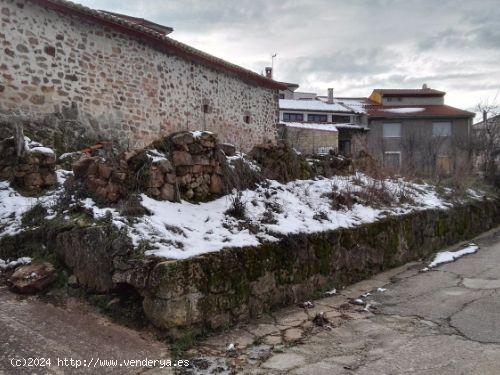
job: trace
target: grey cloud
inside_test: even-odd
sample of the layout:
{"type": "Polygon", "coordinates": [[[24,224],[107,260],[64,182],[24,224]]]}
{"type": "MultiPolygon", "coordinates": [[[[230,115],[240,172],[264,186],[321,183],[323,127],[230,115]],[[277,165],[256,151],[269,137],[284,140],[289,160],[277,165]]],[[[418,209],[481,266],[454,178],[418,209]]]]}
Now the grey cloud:
{"type": "Polygon", "coordinates": [[[151,0],[147,1],[103,0],[76,0],[93,7],[140,16],[174,28],[173,37],[211,53],[259,72],[269,63],[271,52],[278,52],[276,79],[299,83],[304,90],[324,90],[327,85],[343,86],[345,95],[364,93],[368,95],[372,87],[418,87],[425,81],[440,88],[456,90],[457,105],[462,105],[477,93],[483,93],[500,85],[500,71],[497,67],[500,56],[500,7],[497,0],[370,0],[253,0],[151,0]]]}

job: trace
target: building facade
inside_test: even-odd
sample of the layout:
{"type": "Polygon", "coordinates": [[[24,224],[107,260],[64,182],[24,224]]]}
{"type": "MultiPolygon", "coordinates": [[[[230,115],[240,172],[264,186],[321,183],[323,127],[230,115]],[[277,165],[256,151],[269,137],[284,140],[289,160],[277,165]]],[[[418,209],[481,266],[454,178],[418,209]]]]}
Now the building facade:
{"type": "Polygon", "coordinates": [[[333,96],[333,89],[328,89],[328,96],[323,97],[309,93],[293,92],[292,99],[279,99],[280,113],[279,122],[282,128],[279,134],[300,152],[307,154],[324,154],[328,152],[339,153],[345,155],[350,155],[354,152],[352,138],[357,134],[362,134],[366,129],[363,119],[364,113],[354,106],[350,106],[333,96]]]}
{"type": "Polygon", "coordinates": [[[255,144],[275,139],[275,127],[278,114],[278,90],[287,88],[282,84],[192,48],[165,36],[171,29],[129,17],[94,10],[63,0],[0,0],[0,78],[0,113],[32,118],[50,113],[60,113],[65,108],[76,108],[87,127],[87,131],[104,140],[113,140],[133,148],[141,147],[164,134],[181,130],[208,130],[217,133],[221,141],[232,143],[246,151],[255,144]]]}
{"type": "Polygon", "coordinates": [[[368,132],[367,143],[371,154],[378,158],[386,167],[392,170],[422,174],[449,173],[467,162],[470,155],[470,136],[473,113],[445,105],[444,100],[445,93],[425,87],[421,89],[403,90],[394,89],[390,90],[374,90],[369,99],[371,103],[366,107],[368,132]]]}

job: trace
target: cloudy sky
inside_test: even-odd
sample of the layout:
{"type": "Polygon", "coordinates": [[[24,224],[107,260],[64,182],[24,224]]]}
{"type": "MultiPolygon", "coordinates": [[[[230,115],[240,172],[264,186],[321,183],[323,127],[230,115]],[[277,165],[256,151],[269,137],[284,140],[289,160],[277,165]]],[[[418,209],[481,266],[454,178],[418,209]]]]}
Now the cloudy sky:
{"type": "Polygon", "coordinates": [[[118,12],[145,18],[174,28],[173,38],[220,57],[258,72],[271,63],[271,54],[278,53],[275,62],[275,79],[300,84],[300,91],[311,91],[326,94],[327,87],[334,87],[337,96],[368,96],[373,88],[406,88],[419,87],[425,82],[431,87],[449,92],[446,97],[448,104],[469,109],[481,101],[500,102],[500,5],[498,0],[246,0],[133,0],[75,0],[90,7],[118,12]]]}

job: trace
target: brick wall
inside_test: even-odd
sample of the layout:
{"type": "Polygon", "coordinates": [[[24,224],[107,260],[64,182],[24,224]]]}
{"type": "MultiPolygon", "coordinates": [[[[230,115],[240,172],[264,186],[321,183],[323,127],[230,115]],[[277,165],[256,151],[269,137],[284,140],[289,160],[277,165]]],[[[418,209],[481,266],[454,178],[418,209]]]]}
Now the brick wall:
{"type": "Polygon", "coordinates": [[[0,0],[0,111],[30,116],[58,112],[73,106],[85,117],[89,128],[104,138],[117,140],[123,145],[129,144],[133,147],[140,147],[161,135],[172,131],[205,129],[218,133],[220,141],[233,143],[247,151],[253,144],[274,138],[274,126],[277,117],[278,91],[246,83],[232,75],[162,52],[130,36],[89,21],[45,9],[27,0],[0,0]],[[250,115],[250,124],[245,123],[244,115],[250,115]],[[203,111],[203,104],[208,104],[209,114],[203,111]]]}

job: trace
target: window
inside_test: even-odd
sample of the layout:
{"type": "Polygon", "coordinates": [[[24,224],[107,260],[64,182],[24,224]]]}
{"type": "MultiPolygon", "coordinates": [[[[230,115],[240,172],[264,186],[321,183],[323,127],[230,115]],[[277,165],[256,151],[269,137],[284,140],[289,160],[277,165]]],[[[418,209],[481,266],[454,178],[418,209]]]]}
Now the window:
{"type": "Polygon", "coordinates": [[[244,117],[244,121],[246,124],[250,124],[251,120],[251,116],[249,115],[245,115],[244,117]]]}
{"type": "Polygon", "coordinates": [[[339,150],[340,154],[345,156],[351,154],[351,140],[339,140],[339,150]]]}
{"type": "Polygon", "coordinates": [[[285,99],[285,94],[279,94],[279,99],[285,99]]]}
{"type": "Polygon", "coordinates": [[[202,109],[204,114],[205,112],[205,114],[209,113],[209,105],[207,104],[203,104],[202,109]]]}
{"type": "Polygon", "coordinates": [[[435,122],[437,123],[433,123],[433,127],[432,131],[434,137],[447,137],[451,136],[452,133],[451,124],[450,122],[435,122]]]}
{"type": "Polygon", "coordinates": [[[302,122],[304,118],[303,114],[299,113],[283,113],[283,121],[290,122],[302,122]]]}
{"type": "Polygon", "coordinates": [[[336,115],[332,115],[332,122],[335,123],[346,123],[350,122],[350,117],[348,116],[336,115]]]}
{"type": "Polygon", "coordinates": [[[396,138],[401,137],[401,124],[399,123],[384,123],[383,126],[383,137],[386,138],[396,138]]]}
{"type": "Polygon", "coordinates": [[[327,122],[327,115],[315,114],[308,114],[307,117],[307,121],[310,122],[327,122]]]}

